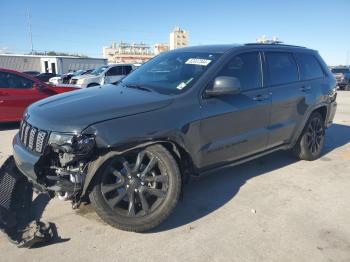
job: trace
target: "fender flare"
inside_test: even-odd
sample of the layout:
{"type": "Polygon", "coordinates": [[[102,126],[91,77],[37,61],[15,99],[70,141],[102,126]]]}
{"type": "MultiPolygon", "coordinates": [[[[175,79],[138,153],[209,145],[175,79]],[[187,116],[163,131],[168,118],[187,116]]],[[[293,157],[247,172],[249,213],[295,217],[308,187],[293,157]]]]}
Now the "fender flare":
{"type": "Polygon", "coordinates": [[[105,153],[100,155],[94,160],[89,163],[87,169],[87,174],[84,183],[82,192],[81,197],[85,196],[88,191],[90,185],[98,171],[101,166],[110,158],[114,156],[118,156],[130,151],[137,149],[142,149],[147,147],[151,145],[162,143],[169,143],[176,147],[175,143],[169,140],[159,140],[155,141],[151,141],[145,142],[129,148],[123,150],[119,150],[115,148],[110,149],[109,151],[105,153]]]}
{"type": "Polygon", "coordinates": [[[329,104],[328,104],[324,102],[324,103],[317,104],[316,106],[310,108],[305,115],[304,119],[301,122],[297,128],[292,140],[291,139],[290,147],[292,148],[298,140],[305,127],[306,124],[312,113],[316,110],[322,107],[326,107],[327,109],[326,120],[329,110],[329,104]]]}

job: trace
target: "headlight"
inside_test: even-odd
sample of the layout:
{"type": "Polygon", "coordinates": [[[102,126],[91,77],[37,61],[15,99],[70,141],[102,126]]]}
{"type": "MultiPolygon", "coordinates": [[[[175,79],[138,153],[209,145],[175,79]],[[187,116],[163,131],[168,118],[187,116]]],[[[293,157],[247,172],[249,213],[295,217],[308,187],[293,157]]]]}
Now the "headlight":
{"type": "Polygon", "coordinates": [[[57,150],[62,151],[65,153],[86,154],[90,152],[93,148],[95,144],[95,140],[94,136],[90,135],[79,135],[73,134],[57,133],[53,132],[50,134],[49,141],[49,145],[50,145],[55,149],[59,149],[57,150]]]}
{"type": "Polygon", "coordinates": [[[77,84],[81,85],[82,84],[84,83],[84,79],[78,79],[77,84]]]}
{"type": "Polygon", "coordinates": [[[57,133],[54,132],[50,134],[49,140],[49,144],[63,145],[66,144],[72,144],[73,138],[76,135],[72,134],[57,133]]]}

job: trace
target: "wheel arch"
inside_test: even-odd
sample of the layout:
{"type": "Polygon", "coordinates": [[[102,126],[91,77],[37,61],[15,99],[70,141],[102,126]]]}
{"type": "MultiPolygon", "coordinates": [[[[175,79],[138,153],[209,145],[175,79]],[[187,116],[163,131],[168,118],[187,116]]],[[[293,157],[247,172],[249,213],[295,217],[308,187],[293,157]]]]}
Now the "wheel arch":
{"type": "Polygon", "coordinates": [[[327,106],[325,105],[320,105],[322,106],[318,107],[312,111],[310,115],[308,116],[310,117],[312,113],[317,112],[319,112],[321,115],[324,121],[326,121],[328,110],[327,106]]]}
{"type": "Polygon", "coordinates": [[[87,174],[84,183],[82,194],[81,196],[84,197],[91,189],[94,185],[94,180],[99,171],[99,170],[108,159],[114,156],[118,156],[134,150],[140,150],[152,145],[159,144],[165,147],[172,155],[177,163],[184,183],[188,181],[190,175],[194,173],[194,166],[192,158],[187,150],[177,142],[169,140],[153,140],[155,141],[150,141],[131,146],[126,146],[119,148],[111,148],[107,150],[103,150],[97,154],[94,160],[89,163],[87,169],[87,174]]]}
{"type": "Polygon", "coordinates": [[[101,85],[95,82],[92,83],[90,83],[86,86],[89,87],[91,87],[101,85]]]}
{"type": "Polygon", "coordinates": [[[293,147],[298,140],[304,129],[307,122],[312,114],[312,113],[317,112],[319,112],[323,118],[324,119],[324,123],[326,126],[326,122],[328,111],[328,106],[325,102],[314,107],[306,113],[304,118],[303,119],[303,120],[299,126],[292,140],[292,142],[289,147],[293,147]]]}

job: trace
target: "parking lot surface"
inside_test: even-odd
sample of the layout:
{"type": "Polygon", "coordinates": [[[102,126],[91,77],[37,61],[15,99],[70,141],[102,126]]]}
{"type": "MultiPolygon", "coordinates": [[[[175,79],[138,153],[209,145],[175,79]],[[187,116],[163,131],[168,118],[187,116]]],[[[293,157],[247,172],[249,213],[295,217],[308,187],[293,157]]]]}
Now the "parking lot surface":
{"type": "MultiPolygon", "coordinates": [[[[327,130],[326,145],[322,157],[314,162],[297,161],[287,152],[278,152],[242,165],[207,175],[198,179],[192,179],[185,189],[184,197],[168,220],[158,228],[148,233],[131,233],[118,230],[103,223],[95,214],[90,206],[84,206],[78,211],[72,210],[69,202],[62,202],[56,199],[50,202],[43,215],[43,220],[55,222],[58,230],[59,238],[49,245],[32,249],[19,249],[8,241],[4,235],[0,234],[0,261],[36,261],[173,261],[336,261],[350,261],[350,189],[350,92],[338,92],[338,109],[333,126],[327,130]]],[[[16,124],[0,125],[0,165],[11,153],[12,139],[18,128],[16,124]]]]}

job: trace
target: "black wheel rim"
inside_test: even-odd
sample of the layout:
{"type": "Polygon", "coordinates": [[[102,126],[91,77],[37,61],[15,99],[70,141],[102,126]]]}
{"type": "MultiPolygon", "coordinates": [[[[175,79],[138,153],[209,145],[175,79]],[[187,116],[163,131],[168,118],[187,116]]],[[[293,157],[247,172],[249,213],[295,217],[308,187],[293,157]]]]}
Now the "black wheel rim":
{"type": "Polygon", "coordinates": [[[102,194],[108,206],[117,214],[128,217],[140,217],[149,215],[155,211],[164,201],[168,193],[169,183],[169,178],[163,163],[159,158],[150,152],[143,150],[136,154],[132,154],[128,156],[115,158],[110,161],[105,167],[102,174],[101,189],[102,194]]]}
{"type": "Polygon", "coordinates": [[[307,145],[308,149],[313,155],[317,155],[321,149],[324,137],[324,132],[321,120],[319,118],[315,118],[313,119],[312,119],[309,125],[308,130],[306,134],[307,138],[307,145]]]}

